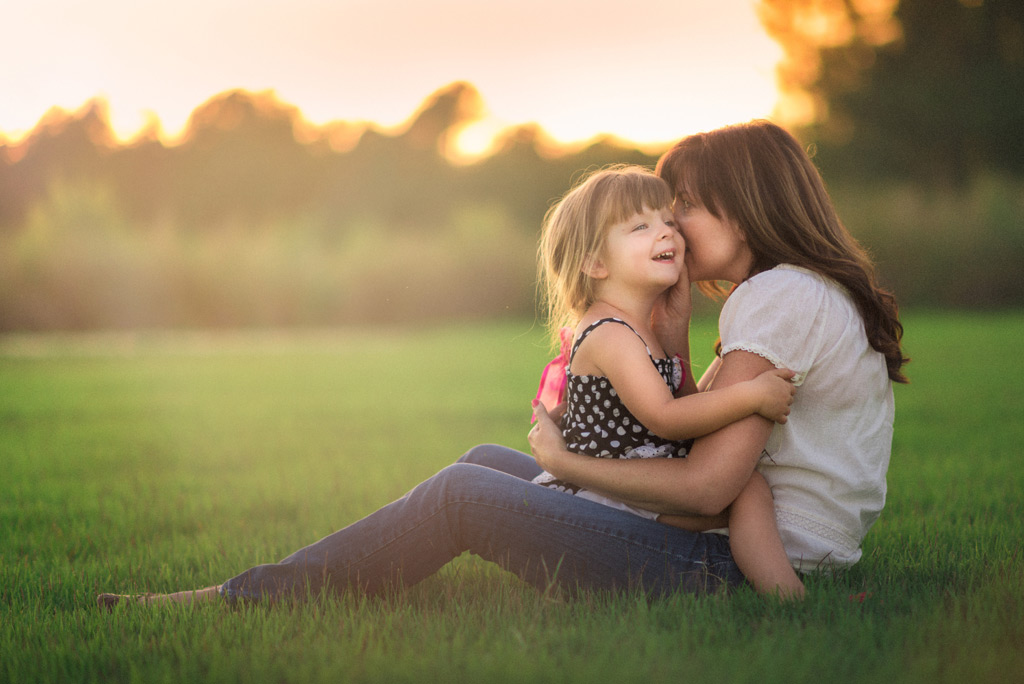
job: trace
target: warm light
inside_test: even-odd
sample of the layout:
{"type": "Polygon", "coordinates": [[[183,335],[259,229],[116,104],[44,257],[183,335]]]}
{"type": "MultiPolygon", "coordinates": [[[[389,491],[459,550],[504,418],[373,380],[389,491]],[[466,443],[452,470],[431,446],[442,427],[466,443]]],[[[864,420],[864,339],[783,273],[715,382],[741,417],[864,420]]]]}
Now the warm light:
{"type": "Polygon", "coordinates": [[[494,117],[489,117],[465,126],[456,134],[453,147],[448,153],[449,158],[456,163],[470,163],[486,156],[493,151],[496,140],[507,126],[494,117]]]}
{"type": "Polygon", "coordinates": [[[837,46],[847,43],[853,36],[854,28],[843,6],[818,5],[796,15],[795,22],[795,27],[798,33],[807,37],[816,45],[827,46],[837,46]]]}
{"type": "Polygon", "coordinates": [[[775,110],[776,117],[780,125],[795,127],[805,126],[814,122],[818,109],[812,95],[802,91],[795,90],[781,95],[775,110]]]}
{"type": "MultiPolygon", "coordinates": [[[[301,108],[302,118],[317,126],[346,121],[350,128],[333,131],[331,143],[346,149],[353,141],[351,126],[368,121],[385,130],[402,126],[433,91],[463,79],[477,87],[491,116],[461,131],[450,154],[465,161],[485,154],[502,128],[534,121],[558,142],[569,145],[607,134],[648,147],[665,143],[691,132],[772,114],[778,97],[774,74],[782,52],[759,25],[752,0],[657,0],[627,7],[605,0],[500,0],[484,3],[473,0],[389,0],[380,3],[296,1],[290,4],[250,3],[241,22],[237,3],[220,0],[179,0],[173,12],[133,0],[98,0],[85,6],[76,0],[52,0],[53,11],[41,13],[30,3],[15,3],[4,11],[8,26],[18,26],[0,42],[0,62],[16,67],[0,70],[0,132],[16,140],[26,135],[49,108],[56,105],[72,112],[96,96],[108,101],[111,127],[120,141],[157,135],[169,143],[178,139],[194,109],[217,94],[236,89],[258,92],[274,89],[282,102],[301,108]]],[[[861,5],[882,6],[895,0],[857,0],[861,5]]],[[[833,31],[827,22],[814,30],[833,31]]]]}

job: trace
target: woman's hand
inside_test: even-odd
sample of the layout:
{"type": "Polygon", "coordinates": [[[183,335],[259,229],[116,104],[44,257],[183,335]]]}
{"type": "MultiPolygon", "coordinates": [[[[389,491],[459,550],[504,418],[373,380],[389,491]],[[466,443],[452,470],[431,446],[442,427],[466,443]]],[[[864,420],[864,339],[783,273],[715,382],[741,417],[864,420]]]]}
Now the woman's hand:
{"type": "Polygon", "coordinates": [[[688,357],[688,332],[692,309],[691,285],[685,267],[684,268],[677,283],[666,291],[655,303],[652,315],[652,328],[662,347],[669,355],[678,354],[688,357]]]}
{"type": "Polygon", "coordinates": [[[533,400],[533,414],[535,422],[528,435],[531,451],[540,466],[549,472],[553,472],[549,467],[559,454],[566,452],[566,445],[557,422],[565,411],[564,403],[557,406],[549,412],[541,401],[533,400]]]}

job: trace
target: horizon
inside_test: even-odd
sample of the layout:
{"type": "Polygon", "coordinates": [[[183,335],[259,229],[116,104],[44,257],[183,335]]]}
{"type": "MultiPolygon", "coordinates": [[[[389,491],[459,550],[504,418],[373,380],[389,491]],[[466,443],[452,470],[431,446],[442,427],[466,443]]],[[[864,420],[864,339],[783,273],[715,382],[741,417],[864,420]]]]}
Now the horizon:
{"type": "Polygon", "coordinates": [[[471,83],[484,102],[480,117],[460,133],[459,148],[465,155],[485,155],[496,136],[509,129],[535,123],[559,146],[574,147],[605,136],[650,149],[696,131],[775,114],[780,102],[775,73],[783,52],[760,25],[753,0],[729,0],[712,7],[694,0],[649,0],[623,12],[611,1],[558,0],[498,0],[483,7],[469,0],[444,0],[427,8],[411,0],[385,0],[381,2],[300,0],[284,9],[267,0],[243,3],[238,0],[183,0],[175,5],[138,5],[127,0],[101,0],[86,7],[71,0],[41,0],[31,6],[17,5],[5,11],[10,26],[19,26],[0,47],[5,63],[26,65],[0,74],[0,88],[10,95],[0,107],[0,138],[17,145],[56,108],[72,114],[96,101],[105,101],[112,131],[122,144],[157,130],[165,145],[180,137],[193,110],[226,91],[272,92],[280,102],[296,107],[304,120],[319,128],[335,122],[360,123],[389,132],[405,126],[431,94],[456,81],[471,83]]]}
{"type": "MultiPolygon", "coordinates": [[[[60,129],[69,123],[93,116],[105,125],[116,148],[128,148],[143,142],[156,141],[168,149],[189,143],[196,112],[239,95],[249,100],[260,114],[268,116],[286,112],[293,116],[293,132],[297,144],[303,145],[318,141],[327,144],[335,153],[344,153],[354,148],[365,133],[371,131],[387,137],[401,136],[434,101],[436,97],[458,86],[466,86],[475,91],[473,83],[457,82],[444,85],[427,94],[419,105],[403,120],[394,126],[383,126],[375,122],[336,120],[319,124],[310,121],[297,105],[283,100],[274,90],[254,91],[238,88],[216,93],[193,108],[183,128],[172,136],[165,133],[159,121],[155,116],[143,127],[127,136],[118,135],[112,123],[109,100],[101,96],[91,98],[75,109],[54,106],[41,117],[32,128],[17,138],[8,137],[0,130],[0,151],[7,150],[7,162],[17,162],[32,143],[33,138],[60,129]]],[[[645,154],[659,154],[677,141],[673,140],[645,143],[627,139],[612,133],[597,133],[586,139],[563,142],[556,139],[538,123],[511,124],[504,128],[489,130],[488,145],[478,150],[459,147],[460,138],[467,130],[472,141],[476,122],[471,115],[465,122],[453,125],[454,143],[439,151],[450,163],[463,164],[481,160],[498,152],[502,141],[515,136],[518,129],[529,128],[536,130],[535,144],[546,153],[557,156],[574,154],[594,144],[605,143],[628,149],[635,149],[645,154]]],[[[692,130],[680,134],[679,138],[700,131],[692,130]]],[[[721,126],[741,122],[729,121],[721,126]]]]}

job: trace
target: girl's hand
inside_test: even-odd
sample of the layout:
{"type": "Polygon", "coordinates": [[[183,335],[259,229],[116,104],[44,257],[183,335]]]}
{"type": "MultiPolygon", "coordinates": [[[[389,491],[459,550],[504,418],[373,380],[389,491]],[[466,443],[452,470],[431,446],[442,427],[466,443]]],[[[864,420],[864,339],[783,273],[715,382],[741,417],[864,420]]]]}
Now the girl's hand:
{"type": "Polygon", "coordinates": [[[542,403],[534,399],[533,404],[534,425],[528,435],[531,451],[540,466],[549,472],[552,472],[548,467],[556,456],[565,451],[566,445],[559,427],[556,421],[560,419],[565,409],[564,403],[556,406],[550,413],[542,403]]]}
{"type": "Polygon", "coordinates": [[[792,402],[796,392],[796,388],[791,381],[796,374],[788,369],[781,369],[775,368],[762,373],[750,381],[752,387],[757,393],[758,398],[756,412],[762,416],[777,423],[783,424],[787,422],[792,402]]]}

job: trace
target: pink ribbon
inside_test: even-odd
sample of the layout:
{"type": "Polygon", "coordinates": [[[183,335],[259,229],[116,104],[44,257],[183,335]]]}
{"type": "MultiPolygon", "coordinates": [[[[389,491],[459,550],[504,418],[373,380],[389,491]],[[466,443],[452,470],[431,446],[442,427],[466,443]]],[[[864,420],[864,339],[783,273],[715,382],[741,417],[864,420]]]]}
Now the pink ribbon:
{"type": "Polygon", "coordinates": [[[535,399],[541,402],[548,411],[563,402],[566,383],[566,371],[569,361],[573,332],[573,328],[565,327],[560,330],[560,354],[546,365],[542,373],[537,394],[535,399]]]}

